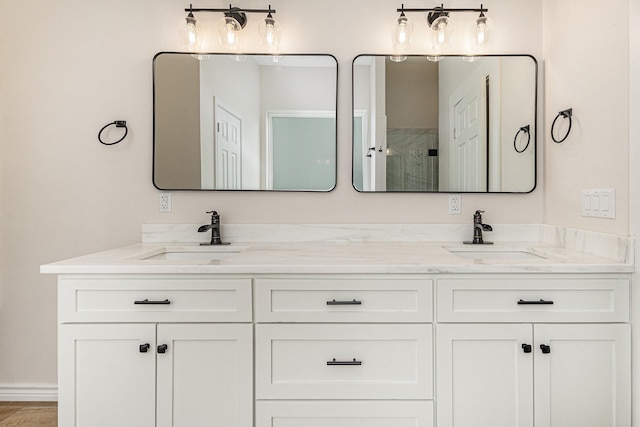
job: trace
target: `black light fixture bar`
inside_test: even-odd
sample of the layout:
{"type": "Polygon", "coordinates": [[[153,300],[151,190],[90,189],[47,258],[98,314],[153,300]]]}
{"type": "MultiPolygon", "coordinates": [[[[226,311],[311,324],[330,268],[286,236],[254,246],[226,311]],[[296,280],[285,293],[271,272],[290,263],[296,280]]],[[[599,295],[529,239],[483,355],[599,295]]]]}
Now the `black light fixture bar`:
{"type": "Polygon", "coordinates": [[[432,8],[398,8],[396,12],[479,12],[481,13],[488,12],[488,9],[483,7],[483,5],[479,8],[446,8],[442,5],[443,6],[432,8]]]}
{"type": "Polygon", "coordinates": [[[246,9],[234,7],[230,6],[231,7],[222,9],[223,8],[185,8],[185,12],[214,12],[223,13],[233,11],[231,12],[250,13],[265,13],[269,14],[276,13],[276,10],[269,7],[269,9],[246,9]]]}

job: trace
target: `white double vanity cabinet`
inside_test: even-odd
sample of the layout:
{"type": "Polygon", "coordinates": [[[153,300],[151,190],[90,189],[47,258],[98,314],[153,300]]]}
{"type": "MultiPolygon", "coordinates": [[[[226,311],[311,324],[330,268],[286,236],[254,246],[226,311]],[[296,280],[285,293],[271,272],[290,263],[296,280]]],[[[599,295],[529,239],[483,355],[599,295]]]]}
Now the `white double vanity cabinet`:
{"type": "Polygon", "coordinates": [[[155,255],[171,251],[198,253],[208,250],[197,246],[168,247],[157,244],[142,244],[43,266],[43,272],[59,274],[59,425],[69,427],[133,426],[138,427],[566,427],[570,426],[631,427],[630,264],[561,249],[562,256],[537,260],[484,260],[460,258],[434,243],[385,244],[247,244],[236,255],[214,259],[149,260],[155,255]]]}

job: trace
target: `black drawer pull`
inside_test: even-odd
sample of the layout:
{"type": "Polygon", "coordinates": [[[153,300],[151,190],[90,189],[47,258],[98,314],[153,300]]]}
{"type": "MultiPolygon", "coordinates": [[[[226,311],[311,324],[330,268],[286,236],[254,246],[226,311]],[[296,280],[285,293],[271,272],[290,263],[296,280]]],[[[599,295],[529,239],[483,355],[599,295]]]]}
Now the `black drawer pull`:
{"type": "Polygon", "coordinates": [[[361,301],[354,299],[350,301],[337,301],[334,299],[330,301],[327,301],[326,304],[330,306],[335,305],[361,305],[362,303],[361,301]]]}
{"type": "Polygon", "coordinates": [[[157,347],[157,352],[161,354],[167,353],[166,352],[168,348],[168,345],[166,344],[162,344],[157,347]]]}
{"type": "Polygon", "coordinates": [[[139,349],[140,353],[147,353],[150,348],[150,344],[148,343],[144,343],[146,344],[141,344],[139,345],[139,349]]]}
{"type": "Polygon", "coordinates": [[[326,362],[327,366],[358,366],[362,365],[362,361],[359,361],[354,358],[352,361],[338,361],[334,358],[332,361],[328,361],[326,362]]]}
{"type": "Polygon", "coordinates": [[[520,299],[517,303],[519,305],[553,305],[554,303],[553,301],[549,301],[541,299],[537,301],[528,301],[520,299]]]}
{"type": "Polygon", "coordinates": [[[522,344],[522,348],[524,352],[525,353],[531,353],[532,351],[532,345],[524,343],[522,344]]]}
{"type": "Polygon", "coordinates": [[[135,305],[168,305],[172,303],[167,299],[160,301],[151,301],[147,299],[143,299],[145,300],[139,300],[134,302],[135,305]]]}
{"type": "Polygon", "coordinates": [[[549,345],[542,344],[541,343],[540,348],[543,354],[549,354],[551,350],[549,345]]]}

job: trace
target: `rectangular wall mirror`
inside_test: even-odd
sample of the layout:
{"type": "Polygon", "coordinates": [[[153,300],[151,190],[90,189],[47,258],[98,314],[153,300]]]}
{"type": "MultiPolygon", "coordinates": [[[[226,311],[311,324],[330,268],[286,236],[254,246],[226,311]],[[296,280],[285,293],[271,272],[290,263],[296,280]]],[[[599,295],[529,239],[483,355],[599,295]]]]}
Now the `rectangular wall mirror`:
{"type": "Polygon", "coordinates": [[[154,57],[154,128],[153,183],[160,190],[260,190],[283,191],[330,191],[336,186],[336,120],[337,98],[337,60],[331,55],[256,55],[200,54],[161,52],[154,57]]]}
{"type": "Polygon", "coordinates": [[[525,193],[533,191],[536,181],[537,61],[530,55],[445,56],[441,57],[411,56],[400,62],[391,61],[388,55],[360,55],[353,61],[353,187],[360,192],[464,192],[525,193]]]}

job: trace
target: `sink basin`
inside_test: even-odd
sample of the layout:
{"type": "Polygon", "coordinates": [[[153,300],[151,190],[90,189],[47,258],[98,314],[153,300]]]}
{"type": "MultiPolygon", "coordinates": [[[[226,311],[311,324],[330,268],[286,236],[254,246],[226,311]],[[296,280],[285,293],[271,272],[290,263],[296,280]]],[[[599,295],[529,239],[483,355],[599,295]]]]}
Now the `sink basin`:
{"type": "Polygon", "coordinates": [[[138,259],[145,260],[189,260],[212,261],[218,261],[230,258],[241,253],[244,248],[235,246],[194,246],[192,247],[167,247],[157,251],[143,255],[138,259]]]}
{"type": "Polygon", "coordinates": [[[533,252],[532,250],[524,248],[511,248],[489,247],[475,248],[477,247],[445,247],[446,250],[455,255],[462,258],[473,259],[542,259],[546,259],[547,257],[533,252]]]}

